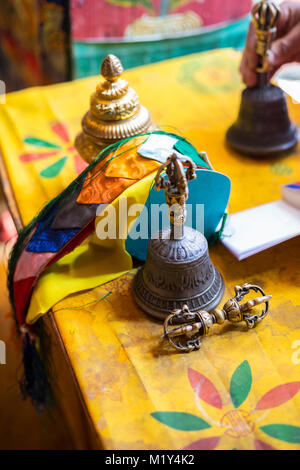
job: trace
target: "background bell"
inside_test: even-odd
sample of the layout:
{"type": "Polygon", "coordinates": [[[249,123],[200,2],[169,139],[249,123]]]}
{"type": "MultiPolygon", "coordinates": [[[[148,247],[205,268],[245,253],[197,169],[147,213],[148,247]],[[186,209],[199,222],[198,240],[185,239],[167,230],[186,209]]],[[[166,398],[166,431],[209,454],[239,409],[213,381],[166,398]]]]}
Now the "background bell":
{"type": "Polygon", "coordinates": [[[290,121],[284,92],[279,88],[269,83],[263,87],[247,88],[243,91],[239,114],[237,121],[228,130],[226,136],[228,142],[233,149],[240,153],[246,154],[250,156],[261,157],[273,156],[290,151],[298,143],[298,132],[296,126],[290,121]]]}
{"type": "Polygon", "coordinates": [[[243,91],[238,119],[228,130],[226,136],[227,141],[232,148],[241,153],[256,157],[264,157],[273,156],[290,151],[298,143],[298,132],[296,126],[290,121],[284,92],[276,86],[270,84],[267,59],[269,50],[277,30],[276,26],[280,12],[278,5],[272,0],[262,0],[254,5],[252,13],[256,34],[256,52],[258,56],[257,79],[257,85],[252,88],[247,88],[243,91]]]}

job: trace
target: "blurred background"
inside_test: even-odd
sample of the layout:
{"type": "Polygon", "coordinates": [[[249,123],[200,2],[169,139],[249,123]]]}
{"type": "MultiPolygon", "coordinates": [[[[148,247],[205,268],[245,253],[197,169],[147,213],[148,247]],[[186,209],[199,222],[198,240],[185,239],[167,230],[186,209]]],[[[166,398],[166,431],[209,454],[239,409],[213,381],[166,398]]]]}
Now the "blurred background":
{"type": "Polygon", "coordinates": [[[54,0],[0,0],[1,7],[0,24],[0,78],[6,82],[9,90],[14,90],[30,86],[54,83],[97,74],[102,58],[109,53],[117,54],[125,68],[129,68],[178,56],[221,47],[242,48],[249,23],[249,13],[253,0],[54,0]]]}

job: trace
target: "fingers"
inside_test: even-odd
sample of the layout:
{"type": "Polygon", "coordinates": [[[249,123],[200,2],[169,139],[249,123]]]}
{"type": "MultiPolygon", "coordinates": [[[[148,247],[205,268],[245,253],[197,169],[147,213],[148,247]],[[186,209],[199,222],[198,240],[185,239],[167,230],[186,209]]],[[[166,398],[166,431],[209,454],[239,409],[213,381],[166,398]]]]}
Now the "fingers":
{"type": "Polygon", "coordinates": [[[240,71],[243,81],[248,87],[252,87],[256,85],[257,81],[257,74],[254,67],[254,70],[249,66],[246,54],[244,54],[242,60],[240,67],[240,71]]]}
{"type": "MultiPolygon", "coordinates": [[[[277,27],[277,38],[268,54],[268,62],[271,76],[284,64],[295,60],[299,60],[300,54],[300,0],[297,1],[284,1],[281,5],[281,11],[277,27]]],[[[256,37],[254,24],[250,23],[244,51],[240,67],[240,73],[245,84],[250,87],[255,86],[257,82],[257,75],[256,70],[258,63],[258,57],[256,53],[256,37]]]]}
{"type": "Polygon", "coordinates": [[[247,60],[248,65],[251,70],[255,70],[257,66],[258,60],[256,52],[256,42],[257,42],[256,38],[255,27],[253,23],[251,23],[249,27],[249,29],[246,42],[246,49],[245,49],[247,60]]]}
{"type": "Polygon", "coordinates": [[[292,28],[290,32],[283,37],[278,39],[274,42],[268,55],[268,63],[272,74],[275,69],[277,69],[284,64],[288,63],[294,60],[294,57],[300,56],[300,23],[292,28]]]}
{"type": "Polygon", "coordinates": [[[300,22],[300,1],[284,1],[280,6],[280,13],[277,25],[277,38],[281,38],[286,34],[296,25],[300,22]]]}
{"type": "Polygon", "coordinates": [[[246,85],[251,87],[255,85],[257,81],[256,69],[258,62],[258,58],[256,52],[256,41],[255,28],[252,22],[249,27],[248,33],[247,35],[246,44],[243,55],[240,67],[240,71],[243,80],[246,85]]]}

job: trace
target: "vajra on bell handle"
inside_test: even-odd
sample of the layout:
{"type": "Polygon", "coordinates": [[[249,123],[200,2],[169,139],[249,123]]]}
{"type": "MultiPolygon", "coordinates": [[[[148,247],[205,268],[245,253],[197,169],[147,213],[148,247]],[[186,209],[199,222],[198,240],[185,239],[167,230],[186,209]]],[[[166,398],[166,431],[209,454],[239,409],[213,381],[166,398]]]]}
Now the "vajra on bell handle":
{"type": "Polygon", "coordinates": [[[215,323],[219,324],[223,324],[226,320],[233,323],[245,322],[248,328],[253,328],[266,317],[269,307],[269,300],[273,297],[270,295],[266,295],[260,287],[252,284],[247,283],[242,286],[237,286],[234,288],[235,292],[235,297],[227,301],[224,305],[222,309],[215,309],[210,313],[204,310],[192,312],[184,305],[180,310],[176,310],[167,317],[164,323],[164,333],[163,338],[168,339],[174,348],[187,352],[200,349],[201,345],[200,338],[209,334],[215,323]],[[261,293],[261,295],[244,303],[240,303],[251,290],[261,293]],[[266,305],[259,315],[250,313],[253,308],[262,304],[266,305]]]}
{"type": "Polygon", "coordinates": [[[155,179],[155,189],[158,190],[164,189],[166,201],[169,207],[169,216],[171,224],[171,237],[176,238],[181,238],[183,231],[183,227],[186,217],[186,202],[188,198],[188,182],[191,180],[196,178],[196,166],[192,159],[184,155],[180,160],[175,152],[168,158],[166,162],[159,167],[155,179]],[[165,171],[167,175],[167,179],[163,176],[165,171]],[[188,167],[184,169],[184,163],[188,167]]]}
{"type": "Polygon", "coordinates": [[[276,2],[272,0],[262,0],[254,5],[252,12],[253,22],[255,26],[256,37],[257,41],[256,46],[256,52],[259,57],[259,63],[256,71],[260,74],[267,74],[268,70],[268,54],[277,31],[277,24],[280,13],[280,9],[276,2]]]}

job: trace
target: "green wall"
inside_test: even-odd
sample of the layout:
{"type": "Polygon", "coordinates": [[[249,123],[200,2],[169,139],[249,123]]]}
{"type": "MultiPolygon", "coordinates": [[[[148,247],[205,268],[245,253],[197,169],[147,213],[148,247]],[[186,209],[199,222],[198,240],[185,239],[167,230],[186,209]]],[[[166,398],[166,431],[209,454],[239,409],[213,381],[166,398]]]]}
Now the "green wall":
{"type": "Polygon", "coordinates": [[[107,54],[116,54],[120,59],[125,69],[131,68],[142,65],[197,52],[219,48],[232,47],[238,49],[243,47],[249,23],[249,15],[237,21],[232,22],[220,28],[192,36],[177,38],[149,41],[114,43],[95,43],[73,42],[73,78],[80,78],[98,74],[101,62],[107,54]]]}

